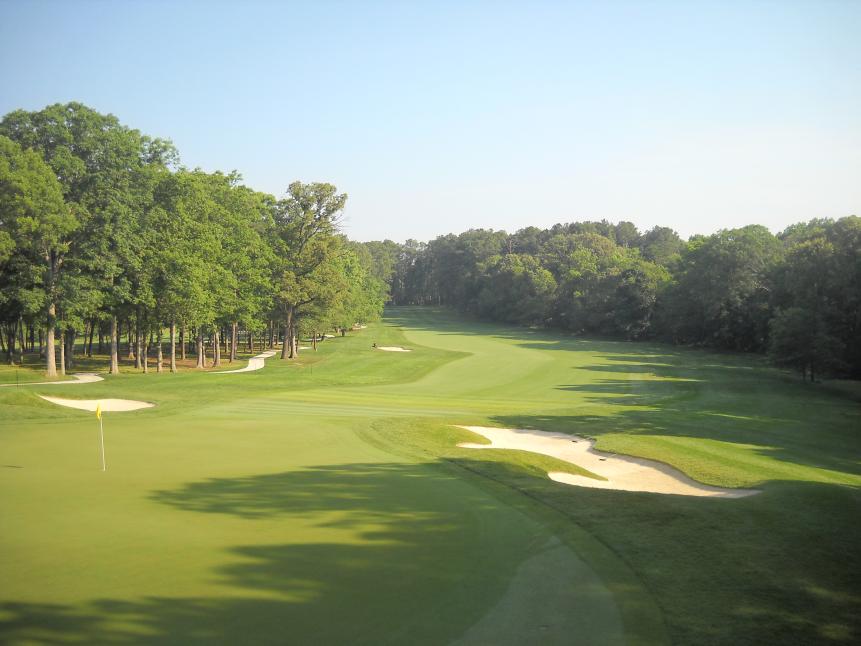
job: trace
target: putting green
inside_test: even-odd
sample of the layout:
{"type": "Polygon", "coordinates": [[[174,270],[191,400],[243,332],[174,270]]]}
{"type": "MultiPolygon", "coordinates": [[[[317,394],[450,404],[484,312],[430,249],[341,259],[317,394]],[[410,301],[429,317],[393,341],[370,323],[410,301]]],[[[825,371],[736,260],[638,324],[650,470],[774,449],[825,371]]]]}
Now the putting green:
{"type": "Polygon", "coordinates": [[[119,375],[94,384],[0,390],[0,636],[9,643],[240,643],[686,643],[788,634],[852,639],[856,626],[857,529],[848,510],[858,503],[858,439],[849,431],[859,419],[855,403],[791,383],[751,360],[635,344],[595,342],[463,322],[431,309],[395,309],[384,324],[325,341],[294,364],[271,358],[264,369],[244,374],[119,375]],[[550,482],[545,472],[578,469],[543,456],[506,451],[458,449],[457,441],[482,441],[453,424],[527,427],[597,436],[599,448],[664,460],[708,485],[761,487],[764,494],[743,500],[685,500],[681,497],[591,490],[550,482]],[[155,402],[155,409],[104,415],[108,471],[98,471],[97,423],[92,413],[52,406],[37,394],[86,399],[124,397],[155,402]],[[786,601],[801,590],[825,590],[808,614],[786,601]],[[847,561],[841,570],[827,565],[842,544],[847,561]],[[373,344],[412,348],[405,354],[374,352],[373,344]],[[815,534],[820,539],[814,554],[795,558],[815,534]],[[759,544],[779,526],[784,530],[768,550],[759,544]],[[817,440],[806,436],[815,420],[817,440]]]}

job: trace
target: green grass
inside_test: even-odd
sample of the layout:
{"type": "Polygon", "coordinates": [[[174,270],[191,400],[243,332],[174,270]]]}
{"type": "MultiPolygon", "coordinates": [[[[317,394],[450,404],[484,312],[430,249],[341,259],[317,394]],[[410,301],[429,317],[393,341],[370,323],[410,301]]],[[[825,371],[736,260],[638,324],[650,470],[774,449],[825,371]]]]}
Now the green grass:
{"type": "Polygon", "coordinates": [[[852,386],[806,385],[751,358],[643,344],[589,340],[465,321],[432,309],[394,308],[383,324],[326,341],[293,363],[271,358],[263,371],[240,375],[124,373],[95,384],[0,389],[0,643],[447,643],[790,643],[852,643],[859,635],[860,411],[852,386]],[[577,468],[528,452],[459,450],[457,442],[477,440],[453,424],[482,424],[570,432],[597,438],[598,448],[663,460],[712,485],[762,488],[759,495],[735,501],[583,489],[551,482],[545,471],[577,468]],[[124,397],[155,402],[157,408],[105,416],[108,472],[98,471],[97,425],[92,414],[51,405],[35,396],[40,392],[75,398],[124,397]],[[412,347],[411,354],[374,351],[371,343],[412,347]]]}

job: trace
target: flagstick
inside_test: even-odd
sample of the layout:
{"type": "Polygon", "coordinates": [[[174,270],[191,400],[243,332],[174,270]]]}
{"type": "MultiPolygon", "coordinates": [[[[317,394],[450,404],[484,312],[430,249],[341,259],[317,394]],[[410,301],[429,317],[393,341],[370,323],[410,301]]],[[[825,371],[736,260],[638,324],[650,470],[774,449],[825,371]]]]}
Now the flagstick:
{"type": "Polygon", "coordinates": [[[100,453],[102,469],[103,472],[106,471],[105,456],[104,446],[103,429],[103,423],[100,415],[99,419],[100,425],[100,453]]]}

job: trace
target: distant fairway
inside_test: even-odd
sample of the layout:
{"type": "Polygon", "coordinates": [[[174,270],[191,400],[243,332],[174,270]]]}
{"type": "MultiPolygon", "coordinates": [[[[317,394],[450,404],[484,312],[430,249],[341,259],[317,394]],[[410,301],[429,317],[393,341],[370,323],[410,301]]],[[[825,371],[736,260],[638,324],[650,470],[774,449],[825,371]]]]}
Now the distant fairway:
{"type": "MultiPolygon", "coordinates": [[[[562,644],[849,643],[860,639],[861,406],[846,395],[800,383],[751,358],[651,345],[587,340],[536,331],[472,323],[433,309],[392,308],[383,324],[323,342],[295,363],[267,358],[265,369],[241,374],[119,375],[98,383],[0,388],[0,643],[165,643],[562,644]],[[665,461],[707,485],[763,489],[750,499],[722,500],[587,489],[551,482],[545,471],[576,468],[539,455],[498,450],[469,451],[455,444],[481,439],[454,424],[563,431],[598,438],[598,448],[665,461]],[[156,408],[104,415],[108,472],[98,471],[97,423],[92,413],[51,405],[37,394],[79,399],[124,398],[156,403],[156,408]],[[371,345],[407,347],[411,352],[376,352],[371,345]]],[[[3,368],[0,383],[15,383],[15,375],[3,368]]]]}

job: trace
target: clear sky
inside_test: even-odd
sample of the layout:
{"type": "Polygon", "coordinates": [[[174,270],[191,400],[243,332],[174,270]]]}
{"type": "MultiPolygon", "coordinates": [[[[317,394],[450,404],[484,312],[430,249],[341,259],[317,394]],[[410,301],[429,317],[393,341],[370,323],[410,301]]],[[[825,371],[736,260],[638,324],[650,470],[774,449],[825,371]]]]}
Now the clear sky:
{"type": "Polygon", "coordinates": [[[776,230],[803,219],[861,214],[861,1],[497,2],[134,2],[0,1],[0,115],[17,108],[36,110],[54,102],[80,101],[150,135],[173,139],[186,166],[239,171],[249,186],[281,196],[290,181],[330,181],[349,194],[345,231],[354,239],[422,239],[476,227],[513,229],[586,219],[631,220],[642,229],[658,224],[673,227],[684,236],[757,222],[776,230]]]}

